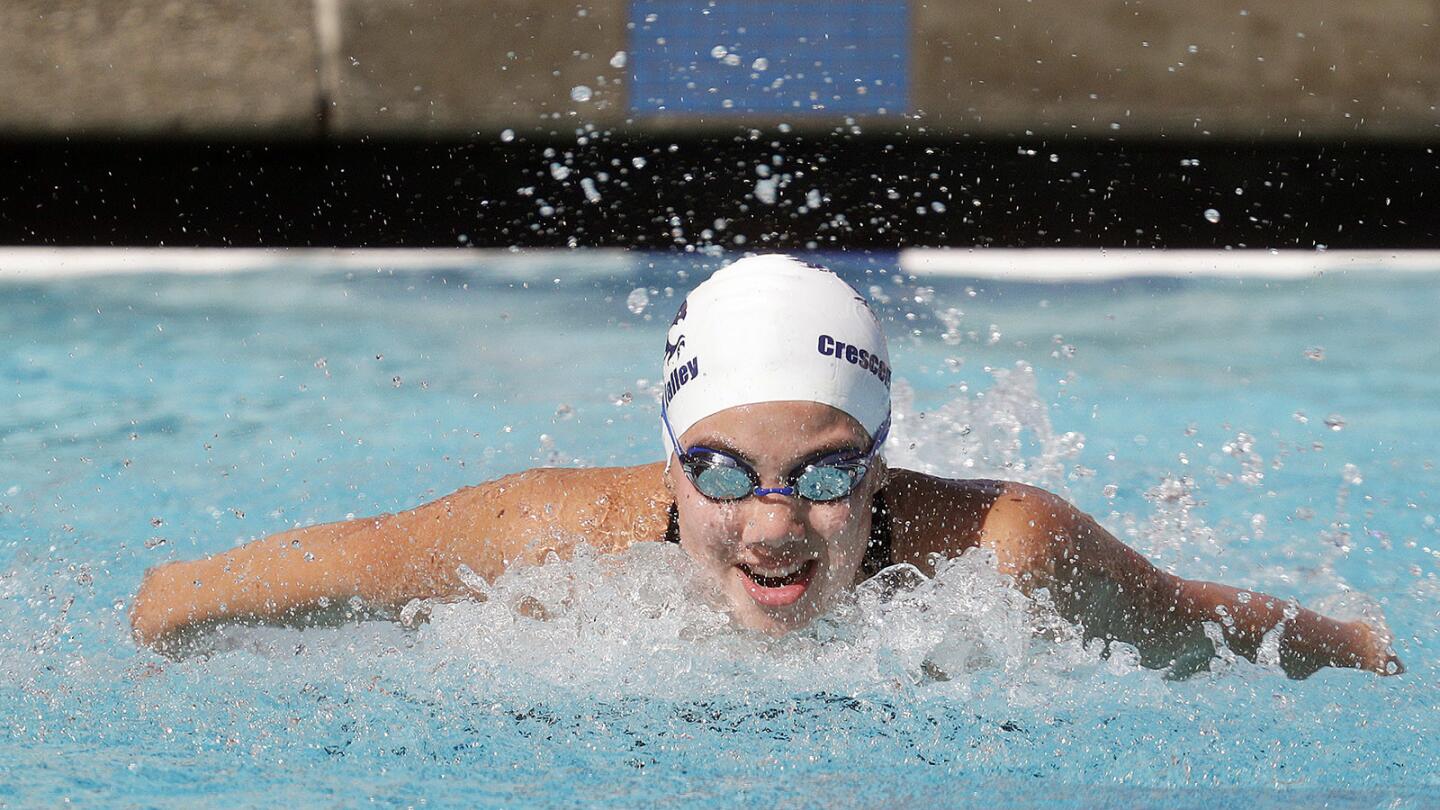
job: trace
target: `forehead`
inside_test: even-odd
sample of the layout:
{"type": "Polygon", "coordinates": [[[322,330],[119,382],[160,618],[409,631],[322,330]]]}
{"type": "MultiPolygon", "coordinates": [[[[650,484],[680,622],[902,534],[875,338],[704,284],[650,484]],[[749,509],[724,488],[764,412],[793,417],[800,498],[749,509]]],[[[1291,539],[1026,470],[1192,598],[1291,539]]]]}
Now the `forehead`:
{"type": "Polygon", "coordinates": [[[704,418],[689,428],[681,438],[682,447],[709,442],[742,452],[752,459],[785,458],[820,449],[837,449],[868,446],[870,436],[853,417],[831,406],[815,402],[785,401],[752,404],[733,407],[704,418]]]}

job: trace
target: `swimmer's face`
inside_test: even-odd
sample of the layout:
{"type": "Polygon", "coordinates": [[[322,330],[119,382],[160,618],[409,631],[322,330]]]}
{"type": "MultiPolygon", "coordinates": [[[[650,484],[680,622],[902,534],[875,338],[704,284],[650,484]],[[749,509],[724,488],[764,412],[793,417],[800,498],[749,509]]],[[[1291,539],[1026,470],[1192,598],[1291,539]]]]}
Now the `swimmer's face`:
{"type": "MultiPolygon", "coordinates": [[[[699,493],[676,462],[667,473],[676,499],[681,546],[728,599],[736,623],[774,636],[805,625],[828,609],[856,580],[870,536],[872,499],[884,472],[878,459],[856,490],[841,500],[818,503],[780,494],[753,495],[737,501],[716,502],[699,493]]],[[[783,479],[796,465],[825,451],[867,450],[871,442],[867,433],[851,416],[829,406],[811,402],[771,402],[731,408],[697,422],[680,437],[681,448],[700,446],[726,451],[748,462],[768,488],[785,486],[783,479]]]]}

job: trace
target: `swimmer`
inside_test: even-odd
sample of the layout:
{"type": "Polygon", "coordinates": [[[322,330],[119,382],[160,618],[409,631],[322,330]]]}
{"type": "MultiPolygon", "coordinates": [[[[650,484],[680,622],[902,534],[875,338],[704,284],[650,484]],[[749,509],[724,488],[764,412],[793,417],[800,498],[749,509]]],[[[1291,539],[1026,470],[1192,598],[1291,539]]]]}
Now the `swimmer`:
{"type": "Polygon", "coordinates": [[[205,559],[167,563],[146,572],[130,616],[136,639],[169,654],[182,655],[197,631],[227,623],[305,624],[329,606],[360,603],[377,612],[395,611],[413,599],[454,599],[470,594],[460,574],[467,568],[491,581],[511,566],[541,564],[552,552],[566,558],[581,541],[611,553],[641,542],[675,542],[721,593],[735,625],[775,636],[803,627],[840,601],[855,585],[888,566],[906,562],[929,575],[938,561],[983,548],[1019,590],[1031,595],[1044,591],[1056,611],[1090,638],[1134,645],[1144,665],[1178,672],[1214,656],[1204,624],[1218,626],[1231,650],[1254,661],[1266,634],[1279,625],[1279,663],[1288,675],[1302,678],[1327,665],[1391,674],[1404,670],[1383,633],[1363,622],[1334,620],[1268,595],[1162,572],[1068,502],[1042,489],[1005,481],[944,479],[886,466],[882,451],[891,419],[889,354],[881,327],[864,298],[835,274],[784,255],[746,257],[718,271],[685,298],[666,337],[659,435],[666,460],[641,466],[593,469],[535,469],[464,489],[403,513],[295,529],[205,559]]]}

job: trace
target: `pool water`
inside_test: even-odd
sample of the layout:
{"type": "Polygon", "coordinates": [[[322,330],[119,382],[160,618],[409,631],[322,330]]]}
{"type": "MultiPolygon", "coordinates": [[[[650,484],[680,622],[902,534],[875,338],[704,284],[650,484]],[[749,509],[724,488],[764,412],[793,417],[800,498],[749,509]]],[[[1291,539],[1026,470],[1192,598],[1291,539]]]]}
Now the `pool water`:
{"type": "Polygon", "coordinates": [[[478,257],[472,269],[269,270],[200,278],[158,274],[0,283],[0,740],[0,801],[31,805],[70,801],[122,806],[295,805],[654,805],[905,806],[918,805],[1433,807],[1440,783],[1435,647],[1440,646],[1440,320],[1440,274],[1349,273],[1295,281],[1136,279],[1107,283],[1029,284],[899,275],[893,254],[824,256],[875,303],[891,334],[898,410],[890,463],[947,475],[1012,477],[1059,491],[1169,571],[1268,590],[1341,615],[1387,622],[1409,671],[1395,679],[1328,669],[1303,682],[1226,654],[1187,680],[1139,668],[1123,648],[1106,657],[1017,596],[980,556],[961,557],[924,582],[893,570],[805,632],[770,641],[735,629],[701,597],[684,556],[660,544],[511,572],[464,602],[410,606],[399,621],[365,620],[320,629],[229,628],[205,640],[206,655],[174,662],[132,645],[125,615],[145,567],[212,553],[292,526],[408,508],[462,486],[540,464],[634,464],[660,458],[656,395],[661,338],[682,295],[719,263],[715,257],[572,253],[478,257]],[[547,622],[517,611],[529,599],[546,605],[547,622]]]}

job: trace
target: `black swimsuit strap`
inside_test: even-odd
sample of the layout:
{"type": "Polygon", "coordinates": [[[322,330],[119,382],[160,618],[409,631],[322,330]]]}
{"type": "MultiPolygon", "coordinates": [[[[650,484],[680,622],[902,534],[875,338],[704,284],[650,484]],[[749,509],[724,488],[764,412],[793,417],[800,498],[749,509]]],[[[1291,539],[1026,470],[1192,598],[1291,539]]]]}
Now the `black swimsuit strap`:
{"type": "Polygon", "coordinates": [[[672,502],[668,507],[667,512],[668,519],[664,537],[664,541],[672,543],[679,544],[680,540],[678,521],[678,513],[676,503],[672,502]]]}
{"type": "MultiPolygon", "coordinates": [[[[891,524],[891,515],[882,490],[874,495],[871,508],[872,512],[871,535],[860,570],[868,577],[893,564],[891,524]]],[[[677,505],[672,502],[667,509],[668,520],[664,537],[664,541],[678,544],[680,540],[677,505]]]]}
{"type": "Polygon", "coordinates": [[[881,570],[893,564],[892,539],[892,522],[890,510],[884,496],[884,491],[880,490],[872,497],[872,517],[870,538],[860,570],[866,577],[873,576],[881,570]]]}

